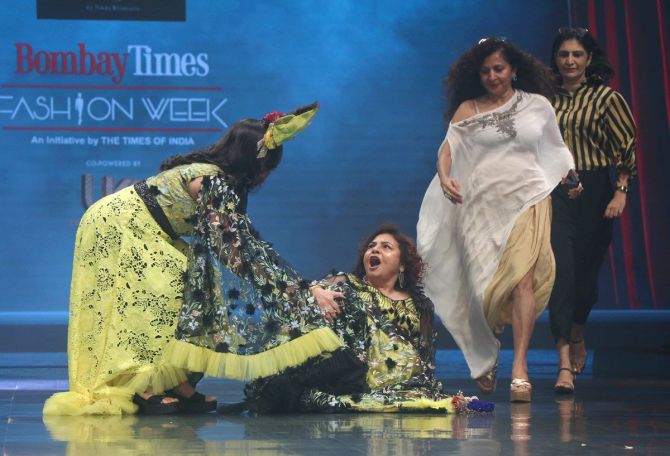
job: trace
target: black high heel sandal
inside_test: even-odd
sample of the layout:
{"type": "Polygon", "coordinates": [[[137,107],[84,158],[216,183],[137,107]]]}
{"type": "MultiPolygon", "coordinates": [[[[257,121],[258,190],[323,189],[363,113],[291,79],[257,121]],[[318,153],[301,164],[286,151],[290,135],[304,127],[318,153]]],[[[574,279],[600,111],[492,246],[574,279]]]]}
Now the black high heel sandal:
{"type": "Polygon", "coordinates": [[[572,369],[565,367],[561,367],[558,370],[557,376],[563,370],[569,371],[572,374],[573,382],[572,386],[564,383],[560,384],[556,384],[554,387],[554,392],[558,394],[574,394],[574,382],[576,377],[574,372],[572,369]]]}
{"type": "Polygon", "coordinates": [[[139,413],[150,415],[159,415],[180,413],[182,405],[179,400],[171,403],[163,403],[162,400],[169,396],[165,395],[153,395],[148,398],[145,398],[138,394],[134,394],[132,401],[139,407],[139,413]]]}
{"type": "Polygon", "coordinates": [[[191,397],[187,397],[177,392],[175,389],[165,391],[165,394],[169,397],[177,398],[182,405],[181,411],[185,413],[206,413],[217,410],[217,401],[206,401],[206,396],[196,391],[191,397]]]}

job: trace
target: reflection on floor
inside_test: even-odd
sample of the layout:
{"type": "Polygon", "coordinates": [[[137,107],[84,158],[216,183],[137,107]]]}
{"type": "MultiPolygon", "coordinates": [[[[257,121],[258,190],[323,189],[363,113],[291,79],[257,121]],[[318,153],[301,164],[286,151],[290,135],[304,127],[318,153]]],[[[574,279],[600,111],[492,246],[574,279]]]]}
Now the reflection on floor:
{"type": "MultiPolygon", "coordinates": [[[[293,454],[326,455],[493,454],[506,455],[581,454],[665,454],[670,445],[670,380],[616,379],[594,378],[588,374],[577,378],[575,396],[559,397],[552,392],[553,373],[531,370],[534,388],[532,404],[509,404],[505,364],[497,392],[490,396],[497,406],[495,415],[440,416],[411,414],[240,416],[217,415],[150,417],[136,416],[114,417],[42,417],[41,408],[46,397],[54,391],[65,387],[66,368],[57,360],[43,360],[30,366],[17,366],[20,362],[0,358],[0,417],[3,423],[2,455],[66,454],[71,455],[174,455],[268,455],[293,454]]],[[[238,401],[241,396],[241,383],[209,379],[201,383],[201,391],[216,395],[224,402],[238,401]]],[[[461,389],[468,393],[475,392],[472,380],[441,374],[449,391],[461,389]]],[[[439,372],[446,373],[450,354],[442,353],[439,372]]]]}

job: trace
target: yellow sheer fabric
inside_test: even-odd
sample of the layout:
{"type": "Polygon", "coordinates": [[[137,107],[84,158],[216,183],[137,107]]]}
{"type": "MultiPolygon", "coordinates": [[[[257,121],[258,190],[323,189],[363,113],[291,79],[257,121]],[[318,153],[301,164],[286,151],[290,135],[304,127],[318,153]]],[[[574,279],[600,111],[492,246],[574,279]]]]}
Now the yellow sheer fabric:
{"type": "Polygon", "coordinates": [[[135,413],[136,407],[132,402],[133,393],[148,390],[160,392],[186,380],[186,371],[161,362],[162,351],[167,341],[173,339],[183,290],[182,275],[186,268],[185,242],[171,240],[156,223],[133,188],[128,187],[95,203],[83,216],[76,238],[70,301],[68,339],[68,356],[70,391],[55,394],[45,402],[44,413],[68,415],[135,413]]]}

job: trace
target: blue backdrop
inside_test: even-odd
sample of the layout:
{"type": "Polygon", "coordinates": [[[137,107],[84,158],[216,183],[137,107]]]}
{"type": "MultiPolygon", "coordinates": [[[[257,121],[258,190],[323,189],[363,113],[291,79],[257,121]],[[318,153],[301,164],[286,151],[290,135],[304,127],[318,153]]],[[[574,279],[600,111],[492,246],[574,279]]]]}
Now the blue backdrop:
{"type": "Polygon", "coordinates": [[[259,192],[251,197],[249,211],[258,229],[294,267],[310,278],[320,276],[332,268],[351,269],[360,240],[380,222],[394,222],[413,236],[420,202],[434,171],[436,151],[444,135],[442,80],[453,60],[483,36],[504,36],[544,59],[556,28],[567,23],[568,11],[564,2],[510,1],[254,1],[188,1],[185,22],[37,20],[34,3],[21,0],[6,0],[0,20],[0,123],[2,142],[0,191],[3,196],[0,287],[3,293],[0,311],[66,311],[75,228],[87,205],[107,192],[154,173],[164,157],[211,144],[224,133],[227,125],[242,117],[259,117],[269,110],[286,110],[318,99],[323,108],[311,128],[285,148],[284,162],[259,192]]]}

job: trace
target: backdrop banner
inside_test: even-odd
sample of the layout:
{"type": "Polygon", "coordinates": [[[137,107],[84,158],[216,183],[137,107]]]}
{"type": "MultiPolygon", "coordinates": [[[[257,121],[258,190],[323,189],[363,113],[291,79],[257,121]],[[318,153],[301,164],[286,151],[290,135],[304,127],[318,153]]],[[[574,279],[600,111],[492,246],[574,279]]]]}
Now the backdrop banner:
{"type": "MultiPolygon", "coordinates": [[[[6,0],[0,20],[0,131],[2,148],[0,189],[5,201],[1,209],[3,241],[0,245],[0,288],[3,292],[0,312],[67,311],[74,236],[81,215],[96,200],[156,172],[161,161],[172,155],[206,147],[222,136],[234,121],[248,117],[261,118],[267,111],[288,111],[299,105],[319,100],[322,109],[310,129],[286,146],[283,162],[259,192],[250,196],[249,213],[260,233],[307,278],[316,278],[333,269],[351,270],[360,241],[381,222],[393,222],[414,237],[420,201],[435,170],[436,152],[445,134],[443,80],[453,60],[484,36],[504,36],[545,61],[555,30],[569,21],[565,2],[507,1],[316,1],[199,1],[170,3],[174,16],[140,18],[132,10],[114,18],[100,14],[79,19],[52,18],[58,14],[38,14],[37,5],[51,3],[6,0]]],[[[140,5],[148,2],[99,2],[73,2],[84,5],[140,5]]]]}

